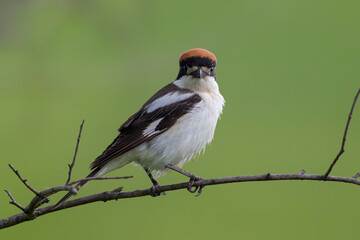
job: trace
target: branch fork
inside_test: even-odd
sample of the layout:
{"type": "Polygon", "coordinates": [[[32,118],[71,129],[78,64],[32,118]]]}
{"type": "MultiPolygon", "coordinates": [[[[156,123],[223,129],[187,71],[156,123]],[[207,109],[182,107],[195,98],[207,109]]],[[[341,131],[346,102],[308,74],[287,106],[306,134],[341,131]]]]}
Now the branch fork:
{"type": "MultiPolygon", "coordinates": [[[[84,119],[80,127],[75,150],[74,156],[71,164],[68,164],[69,168],[68,177],[65,185],[49,188],[42,191],[38,191],[29,184],[28,185],[27,180],[22,177],[19,172],[12,164],[8,164],[11,169],[20,180],[29,190],[35,194],[35,196],[26,207],[24,207],[18,203],[8,190],[5,190],[11,201],[9,203],[15,206],[21,210],[24,214],[23,221],[32,220],[41,214],[39,207],[49,202],[48,197],[57,193],[61,191],[66,191],[70,192],[74,195],[76,195],[78,190],[73,185],[80,182],[85,180],[89,181],[96,180],[122,179],[132,178],[132,176],[126,176],[118,177],[120,176],[112,177],[91,177],[85,178],[70,182],[73,167],[74,167],[76,159],[80,141],[82,131],[84,123],[84,119]]],[[[10,223],[12,218],[12,217],[0,220],[0,229],[6,227],[10,223]]],[[[122,188],[121,187],[109,192],[110,193],[117,193],[121,192],[122,188]]]]}

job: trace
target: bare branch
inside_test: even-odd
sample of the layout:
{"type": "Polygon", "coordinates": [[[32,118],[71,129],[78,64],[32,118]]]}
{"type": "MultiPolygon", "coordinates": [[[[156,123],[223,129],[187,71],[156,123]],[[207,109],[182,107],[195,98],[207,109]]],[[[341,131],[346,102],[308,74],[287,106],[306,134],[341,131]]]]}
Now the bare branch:
{"type": "Polygon", "coordinates": [[[353,102],[348,118],[345,129],[341,146],[340,150],[336,156],[332,163],[325,174],[324,175],[324,179],[326,182],[327,178],[332,170],[332,169],[337,162],[340,157],[345,151],[344,146],[345,148],[346,139],[348,130],[352,116],[353,111],[360,93],[360,89],[359,89],[353,101],[353,102]]]}
{"type": "Polygon", "coordinates": [[[15,199],[8,190],[5,189],[4,191],[5,191],[11,200],[9,203],[15,206],[21,210],[24,211],[25,209],[23,206],[18,203],[17,202],[15,199]]]}
{"type": "MultiPolygon", "coordinates": [[[[147,196],[150,195],[151,189],[152,188],[127,192],[121,192],[121,187],[112,191],[108,191],[72,200],[65,202],[57,208],[53,208],[53,205],[44,207],[39,209],[36,209],[30,217],[27,213],[22,213],[0,220],[0,229],[10,227],[26,221],[35,219],[37,217],[57,211],[74,207],[100,201],[106,202],[106,201],[147,196]]],[[[296,180],[323,181],[323,175],[302,174],[301,172],[296,174],[269,174],[242,176],[208,179],[201,180],[194,182],[193,186],[202,186],[223,184],[239,182],[269,181],[296,180]]],[[[184,189],[188,188],[188,182],[179,183],[170,185],[159,186],[156,190],[158,193],[184,189]]],[[[360,180],[349,177],[332,176],[328,176],[327,182],[328,181],[340,182],[360,185],[360,180]]],[[[41,194],[47,195],[44,191],[54,192],[56,190],[66,191],[69,186],[65,185],[41,191],[41,194]]]]}
{"type": "MultiPolygon", "coordinates": [[[[99,180],[120,179],[125,179],[133,177],[131,176],[127,176],[125,177],[103,177],[105,178],[98,177],[86,178],[75,181],[69,184],[50,188],[40,192],[33,198],[26,208],[23,207],[15,201],[15,200],[7,190],[5,190],[9,196],[12,201],[9,203],[16,206],[22,210],[27,216],[28,214],[29,219],[32,219],[36,217],[37,208],[44,204],[49,202],[49,201],[48,197],[57,193],[61,191],[66,191],[70,192],[74,195],[78,194],[77,193],[77,189],[71,185],[84,180],[99,180]]],[[[121,187],[114,190],[112,191],[119,192],[123,189],[121,187]]]]}
{"type": "Polygon", "coordinates": [[[67,191],[72,192],[75,196],[77,193],[77,189],[71,186],[67,185],[62,185],[64,186],[60,186],[47,189],[43,191],[39,192],[39,196],[35,196],[31,201],[28,206],[24,209],[24,212],[28,215],[33,217],[35,209],[39,206],[45,203],[46,202],[42,202],[47,200],[44,200],[44,199],[61,191],[67,191]]]}
{"type": "Polygon", "coordinates": [[[82,131],[84,123],[85,120],[83,120],[80,126],[80,128],[77,140],[75,151],[73,158],[73,159],[72,163],[67,166],[69,166],[68,179],[67,178],[66,184],[69,184],[71,178],[72,170],[75,164],[76,159],[79,145],[82,131]]]}
{"type": "Polygon", "coordinates": [[[26,179],[23,179],[17,170],[10,164],[8,164],[9,166],[12,170],[24,184],[26,187],[36,195],[39,196],[39,191],[38,191],[33,188],[28,184],[26,179]]]}
{"type": "Polygon", "coordinates": [[[80,182],[85,181],[99,180],[103,180],[120,179],[126,179],[133,178],[133,176],[116,176],[114,177],[89,177],[81,179],[68,183],[66,184],[69,185],[73,185],[80,182]]]}

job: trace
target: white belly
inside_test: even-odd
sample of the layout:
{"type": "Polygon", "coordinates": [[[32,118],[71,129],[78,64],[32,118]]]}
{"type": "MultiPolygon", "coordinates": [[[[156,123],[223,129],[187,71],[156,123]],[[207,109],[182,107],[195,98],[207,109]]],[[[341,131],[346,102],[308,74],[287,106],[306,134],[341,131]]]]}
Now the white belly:
{"type": "Polygon", "coordinates": [[[157,177],[162,175],[169,171],[165,167],[168,163],[178,167],[182,167],[184,163],[188,161],[205,148],[206,145],[212,141],[217,121],[222,111],[223,99],[221,95],[212,95],[208,93],[200,94],[203,100],[189,113],[182,118],[171,128],[148,143],[145,143],[137,147],[135,151],[136,158],[133,162],[153,171],[156,177],[157,177]]]}

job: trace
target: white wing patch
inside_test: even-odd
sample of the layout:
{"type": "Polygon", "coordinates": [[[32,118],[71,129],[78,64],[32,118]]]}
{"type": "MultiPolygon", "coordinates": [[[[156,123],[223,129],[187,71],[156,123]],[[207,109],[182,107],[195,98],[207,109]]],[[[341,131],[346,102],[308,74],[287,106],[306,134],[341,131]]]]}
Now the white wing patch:
{"type": "Polygon", "coordinates": [[[152,135],[160,132],[162,131],[157,130],[156,132],[155,130],[156,128],[163,118],[162,118],[160,119],[159,119],[153,122],[143,131],[143,135],[147,137],[152,136],[152,135]]]}
{"type": "Polygon", "coordinates": [[[154,111],[162,107],[178,102],[186,99],[194,95],[194,93],[183,93],[183,94],[176,92],[171,92],[157,99],[147,106],[146,109],[147,113],[153,112],[154,111]]]}

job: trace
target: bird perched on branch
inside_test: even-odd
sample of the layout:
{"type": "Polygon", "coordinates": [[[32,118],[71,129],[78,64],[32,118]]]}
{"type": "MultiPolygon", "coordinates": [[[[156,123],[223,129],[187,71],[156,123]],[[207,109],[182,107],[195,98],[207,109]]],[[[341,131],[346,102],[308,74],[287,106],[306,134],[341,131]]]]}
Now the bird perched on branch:
{"type": "MultiPolygon", "coordinates": [[[[202,178],[180,169],[184,164],[198,154],[206,145],[212,141],[216,125],[223,108],[225,101],[219,90],[216,80],[215,69],[217,61],[215,55],[204,49],[192,49],[181,54],[179,61],[180,69],[176,80],[160,90],[153,96],[133,115],[118,129],[119,134],[103,153],[92,162],[91,167],[92,172],[87,177],[99,177],[111,171],[131,163],[141,166],[151,179],[153,186],[149,191],[152,196],[160,195],[156,189],[160,186],[156,178],[172,170],[182,173],[190,178],[188,190],[194,192],[191,188],[193,183],[202,178]]],[[[69,192],[54,206],[56,207],[70,197],[73,193],[69,192]]],[[[82,181],[75,187],[78,189],[85,185],[88,181],[82,181]]]]}

